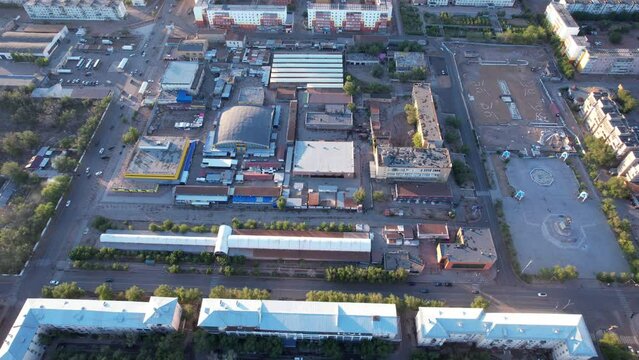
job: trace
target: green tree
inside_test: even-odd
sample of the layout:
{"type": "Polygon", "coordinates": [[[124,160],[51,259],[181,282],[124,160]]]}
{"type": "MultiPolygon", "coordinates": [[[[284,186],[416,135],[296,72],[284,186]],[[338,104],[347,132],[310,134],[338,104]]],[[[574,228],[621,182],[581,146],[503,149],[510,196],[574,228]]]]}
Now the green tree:
{"type": "Polygon", "coordinates": [[[616,31],[612,31],[608,33],[608,38],[611,44],[620,44],[622,40],[623,36],[621,32],[616,31]]]}
{"type": "MultiPolygon", "coordinates": [[[[83,297],[85,295],[85,291],[78,286],[76,282],[66,283],[60,283],[60,284],[53,287],[45,287],[51,289],[46,291],[46,295],[51,295],[45,297],[49,297],[63,299],[75,299],[83,297]]],[[[45,296],[45,291],[43,288],[43,296],[45,296]]]]}
{"type": "Polygon", "coordinates": [[[413,125],[417,124],[418,118],[417,109],[411,104],[407,104],[404,106],[404,110],[407,118],[407,122],[411,125],[413,125]]]}
{"type": "Polygon", "coordinates": [[[32,219],[35,223],[41,225],[39,226],[44,226],[48,220],[52,217],[55,211],[55,205],[50,202],[45,203],[41,203],[34,209],[34,213],[32,219]]]}
{"type": "Polygon", "coordinates": [[[459,121],[456,117],[451,115],[451,116],[446,117],[445,122],[446,126],[456,129],[459,129],[460,125],[459,121]]]}
{"type": "Polygon", "coordinates": [[[18,184],[24,184],[29,180],[29,175],[18,163],[13,161],[2,163],[2,167],[0,169],[0,173],[4,176],[9,178],[18,184]]]}
{"type": "Polygon", "coordinates": [[[49,60],[43,57],[40,57],[35,60],[35,64],[40,67],[44,67],[48,65],[49,61],[49,60]]]}
{"type": "Polygon", "coordinates": [[[634,357],[621,342],[619,336],[612,332],[606,332],[603,336],[599,341],[600,349],[605,359],[610,360],[629,360],[634,358],[634,357]]]}
{"type": "Polygon", "coordinates": [[[325,339],[327,340],[322,340],[320,344],[323,355],[324,356],[332,360],[341,360],[344,356],[342,348],[339,342],[333,339],[325,339]]]}
{"type": "Polygon", "coordinates": [[[630,191],[626,182],[624,178],[615,176],[610,178],[609,180],[605,182],[597,181],[596,184],[599,189],[602,193],[604,197],[621,198],[619,199],[629,198],[630,194],[630,191]]]}
{"type": "Polygon", "coordinates": [[[377,64],[372,68],[371,75],[376,78],[381,78],[384,74],[384,69],[381,65],[377,64]]]}
{"type": "Polygon", "coordinates": [[[176,297],[176,293],[173,288],[172,288],[168,285],[162,284],[155,289],[153,293],[154,296],[163,297],[176,297]]]}
{"type": "Polygon", "coordinates": [[[353,103],[349,103],[347,106],[348,110],[352,113],[354,113],[355,112],[357,108],[355,104],[353,103]]]}
{"type": "Polygon", "coordinates": [[[139,138],[140,135],[138,129],[134,127],[129,127],[129,128],[126,133],[124,133],[122,137],[122,141],[123,143],[128,145],[135,144],[139,138]]]}
{"type": "Polygon", "coordinates": [[[452,165],[452,171],[455,182],[460,186],[472,179],[472,173],[468,166],[467,166],[465,162],[458,160],[453,160],[452,165]]]}
{"type": "Polygon", "coordinates": [[[77,160],[67,156],[58,156],[53,160],[52,164],[55,169],[62,173],[69,173],[73,171],[76,167],[78,163],[77,160]]]}
{"type": "Polygon", "coordinates": [[[125,291],[125,299],[128,301],[141,301],[143,300],[145,296],[145,291],[138,287],[139,286],[134,285],[129,288],[125,291]]]}
{"type": "Polygon", "coordinates": [[[584,142],[587,150],[584,159],[590,170],[595,170],[602,167],[611,167],[615,163],[616,159],[614,150],[602,139],[597,138],[591,135],[585,135],[584,142]]]}
{"type": "Polygon", "coordinates": [[[386,196],[384,192],[382,191],[374,191],[372,195],[373,200],[377,202],[380,202],[385,200],[386,196]]]}
{"type": "Polygon", "coordinates": [[[419,132],[415,132],[412,137],[413,147],[417,148],[421,148],[424,146],[422,136],[419,132]]]}
{"type": "Polygon", "coordinates": [[[353,96],[357,94],[358,90],[358,86],[352,81],[346,81],[343,86],[343,90],[349,95],[353,96]]]}
{"type": "Polygon", "coordinates": [[[106,232],[106,231],[115,227],[111,220],[105,217],[101,216],[97,216],[91,221],[91,226],[102,233],[106,232]]]}
{"type": "Polygon", "coordinates": [[[115,298],[115,294],[110,285],[106,283],[104,283],[96,287],[94,294],[98,297],[99,300],[112,300],[115,298]]]}
{"type": "Polygon", "coordinates": [[[281,196],[277,199],[277,203],[276,204],[278,209],[283,211],[284,210],[286,209],[286,199],[282,196],[281,196]]]}
{"type": "Polygon", "coordinates": [[[41,194],[46,201],[56,203],[61,196],[65,193],[69,185],[70,181],[70,177],[65,175],[60,175],[62,176],[57,176],[47,183],[47,185],[42,189],[41,194]]]}
{"type": "Polygon", "coordinates": [[[486,309],[490,306],[490,302],[488,300],[481,296],[476,296],[473,300],[470,305],[471,308],[477,308],[486,309]]]}
{"type": "Polygon", "coordinates": [[[363,188],[360,187],[354,192],[353,197],[354,201],[358,204],[362,204],[365,200],[366,196],[366,194],[363,188]]]}
{"type": "MultiPolygon", "coordinates": [[[[16,132],[11,132],[6,134],[2,141],[2,150],[9,155],[16,157],[35,148],[39,143],[39,138],[37,134],[32,131],[26,130],[28,131],[16,132]]],[[[33,113],[27,113],[28,117],[33,117],[33,113]]]]}
{"type": "Polygon", "coordinates": [[[617,101],[620,105],[620,111],[625,114],[633,110],[637,105],[637,101],[628,90],[624,89],[622,85],[619,85],[617,92],[617,101]]]}

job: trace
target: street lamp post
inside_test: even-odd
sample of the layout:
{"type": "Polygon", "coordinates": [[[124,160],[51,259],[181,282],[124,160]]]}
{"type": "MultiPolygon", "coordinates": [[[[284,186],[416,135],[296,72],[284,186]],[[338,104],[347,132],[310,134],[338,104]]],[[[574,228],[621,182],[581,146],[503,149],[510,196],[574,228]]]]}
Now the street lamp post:
{"type": "Polygon", "coordinates": [[[523,275],[524,271],[533,263],[533,261],[531,258],[528,263],[526,265],[521,271],[520,275],[523,275]]]}

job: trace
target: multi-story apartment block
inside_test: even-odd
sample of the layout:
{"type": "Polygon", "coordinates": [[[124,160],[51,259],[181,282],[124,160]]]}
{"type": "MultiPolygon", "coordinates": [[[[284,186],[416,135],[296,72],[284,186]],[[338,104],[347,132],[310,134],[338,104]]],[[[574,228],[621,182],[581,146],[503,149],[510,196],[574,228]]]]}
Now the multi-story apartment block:
{"type": "Polygon", "coordinates": [[[198,322],[198,326],[212,333],[223,333],[233,335],[275,336],[286,339],[309,340],[335,339],[342,341],[359,341],[379,338],[399,342],[398,319],[395,304],[352,303],[258,300],[245,300],[208,298],[202,300],[198,322]]]}
{"type": "Polygon", "coordinates": [[[38,20],[94,20],[98,21],[113,20],[120,20],[124,18],[127,13],[123,0],[73,0],[69,1],[55,0],[27,0],[22,4],[25,10],[31,19],[38,20]]]}
{"type": "Polygon", "coordinates": [[[374,4],[337,4],[309,3],[307,7],[308,17],[307,27],[316,32],[355,31],[374,31],[385,32],[389,27],[392,17],[392,2],[385,0],[376,0],[374,4]]]}
{"type": "Polygon", "coordinates": [[[583,118],[588,129],[595,137],[603,139],[612,147],[618,158],[622,158],[632,151],[639,149],[639,140],[635,134],[628,125],[626,118],[621,114],[615,102],[611,99],[607,93],[599,91],[595,91],[590,93],[584,102],[580,111],[580,114],[583,118]]]}
{"type": "Polygon", "coordinates": [[[292,26],[292,20],[288,18],[287,10],[286,6],[266,5],[215,5],[210,3],[206,0],[197,1],[193,10],[196,22],[199,26],[203,26],[207,25],[213,28],[224,29],[229,29],[235,27],[252,30],[262,27],[269,27],[292,26]]]}
{"type": "Polygon", "coordinates": [[[146,302],[58,299],[27,299],[16,319],[0,349],[0,359],[12,359],[33,360],[40,359],[44,353],[46,347],[39,342],[38,335],[51,330],[60,330],[71,331],[84,334],[157,331],[166,332],[178,330],[180,325],[181,309],[177,298],[152,297],[146,302]]]}
{"type": "MultiPolygon", "coordinates": [[[[591,48],[587,38],[584,36],[578,36],[579,30],[579,26],[570,13],[570,8],[565,5],[566,1],[557,2],[552,0],[547,7],[545,12],[547,21],[549,22],[555,34],[562,40],[565,53],[569,60],[574,61],[577,69],[580,73],[597,74],[639,74],[639,49],[630,48],[626,49],[622,48],[618,49],[591,48]]],[[[635,0],[627,0],[633,2],[635,0]]]]}
{"type": "Polygon", "coordinates": [[[617,169],[618,173],[618,176],[622,176],[626,178],[626,180],[635,183],[639,182],[639,151],[636,150],[628,152],[628,153],[621,162],[617,169]]]}
{"type": "Polygon", "coordinates": [[[577,70],[582,73],[595,74],[639,74],[639,49],[598,49],[588,48],[578,60],[576,64],[577,70]]]}
{"type": "Polygon", "coordinates": [[[555,34],[564,42],[569,37],[578,35],[579,31],[579,26],[565,7],[553,1],[551,1],[546,8],[545,14],[547,20],[555,34]]]}
{"type": "Polygon", "coordinates": [[[418,83],[413,85],[412,94],[413,104],[417,112],[417,116],[418,120],[417,125],[417,131],[421,134],[423,147],[430,148],[438,148],[443,146],[443,141],[440,127],[431,90],[430,84],[426,83],[418,83]]]}
{"type": "Polygon", "coordinates": [[[559,0],[559,3],[567,8],[571,12],[582,12],[594,14],[602,14],[628,12],[639,12],[639,0],[604,0],[606,1],[598,0],[559,0]]]}
{"type": "Polygon", "coordinates": [[[596,357],[597,353],[582,315],[578,314],[536,313],[485,313],[482,309],[468,308],[430,308],[420,307],[416,317],[417,342],[419,346],[437,347],[447,343],[466,343],[473,344],[480,348],[490,349],[494,348],[507,349],[524,349],[528,350],[545,349],[552,350],[553,360],[586,360],[596,357]]]}
{"type": "Polygon", "coordinates": [[[446,148],[422,148],[400,147],[393,147],[386,144],[380,144],[374,150],[374,160],[370,165],[371,177],[382,180],[409,181],[440,182],[446,182],[450,174],[452,168],[452,164],[449,152],[446,148]]]}

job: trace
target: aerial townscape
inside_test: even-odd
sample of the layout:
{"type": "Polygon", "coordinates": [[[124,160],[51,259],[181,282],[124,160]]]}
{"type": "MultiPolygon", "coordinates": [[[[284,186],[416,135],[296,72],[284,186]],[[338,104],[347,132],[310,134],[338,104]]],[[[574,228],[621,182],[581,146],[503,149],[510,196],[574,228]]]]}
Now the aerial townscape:
{"type": "Polygon", "coordinates": [[[639,82],[639,0],[0,0],[0,360],[232,360],[236,359],[321,360],[639,360],[639,82]]]}

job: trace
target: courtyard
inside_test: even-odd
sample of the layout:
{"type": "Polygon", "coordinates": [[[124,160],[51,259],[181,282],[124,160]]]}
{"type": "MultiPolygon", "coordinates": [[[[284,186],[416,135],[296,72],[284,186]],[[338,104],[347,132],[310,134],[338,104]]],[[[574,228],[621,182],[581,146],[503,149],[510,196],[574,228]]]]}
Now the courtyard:
{"type": "Polygon", "coordinates": [[[628,267],[604,215],[601,210],[599,201],[589,198],[583,202],[579,200],[578,183],[570,167],[557,158],[535,159],[511,158],[506,170],[506,175],[509,183],[514,189],[525,193],[523,199],[519,201],[512,197],[504,198],[503,203],[506,220],[510,226],[514,243],[522,269],[528,274],[537,274],[541,268],[571,265],[577,266],[581,278],[594,278],[597,272],[620,272],[627,271],[628,267]]]}

